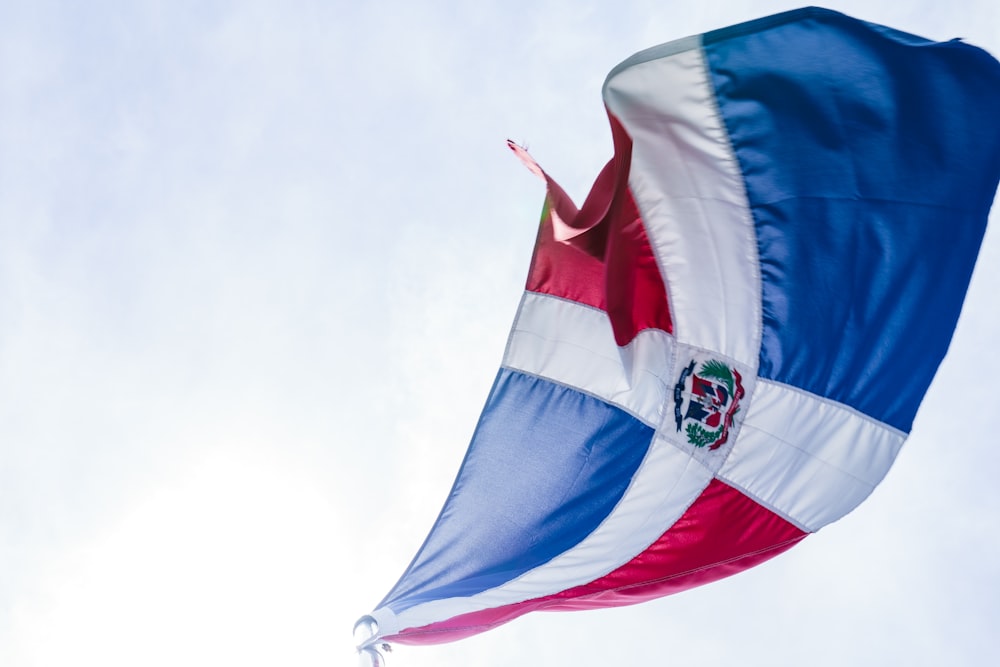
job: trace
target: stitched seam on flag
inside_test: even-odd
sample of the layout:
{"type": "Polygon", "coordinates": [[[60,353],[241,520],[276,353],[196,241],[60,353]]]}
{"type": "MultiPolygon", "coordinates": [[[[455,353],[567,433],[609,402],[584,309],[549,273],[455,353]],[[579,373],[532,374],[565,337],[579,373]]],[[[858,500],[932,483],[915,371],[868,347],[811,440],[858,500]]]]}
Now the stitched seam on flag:
{"type": "Polygon", "coordinates": [[[522,299],[530,294],[539,296],[544,298],[556,300],[572,304],[576,306],[594,311],[603,315],[608,318],[607,312],[604,309],[563,296],[541,291],[531,290],[525,290],[524,296],[522,299]]]}
{"type": "Polygon", "coordinates": [[[544,381],[573,391],[621,410],[644,425],[655,431],[656,425],[649,422],[645,419],[626,406],[620,404],[611,399],[595,394],[592,392],[541,374],[525,370],[517,367],[504,364],[500,368],[513,372],[527,376],[536,378],[544,381]]]}
{"type": "MultiPolygon", "coordinates": [[[[605,310],[595,306],[562,296],[540,291],[530,290],[526,290],[522,296],[521,303],[523,304],[528,294],[548,299],[561,301],[572,305],[578,307],[592,310],[603,315],[608,322],[610,327],[610,318],[605,310]]],[[[674,334],[659,327],[645,327],[636,331],[636,338],[642,331],[659,331],[674,338],[674,334]]],[[[626,346],[617,346],[627,348],[635,340],[635,336],[626,346]]],[[[521,306],[518,307],[518,317],[520,314],[521,306]]],[[[661,278],[662,276],[662,267],[661,269],[661,278]]]]}
{"type": "MultiPolygon", "coordinates": [[[[864,202],[873,202],[885,204],[896,204],[950,212],[959,212],[979,215],[984,213],[984,206],[971,207],[959,206],[949,206],[927,202],[923,202],[904,199],[893,199],[872,197],[865,195],[864,202]]],[[[791,201],[811,200],[820,201],[857,202],[862,201],[856,197],[833,196],[795,195],[760,202],[763,205],[773,206],[791,201]]],[[[989,212],[990,207],[986,206],[985,213],[989,212]]]]}
{"type": "MultiPolygon", "coordinates": [[[[516,329],[519,334],[554,343],[562,346],[585,351],[591,353],[593,357],[621,364],[620,356],[616,357],[607,356],[595,351],[588,347],[560,338],[547,337],[535,332],[524,329],[516,329]]],[[[639,372],[657,380],[666,388],[670,382],[665,377],[658,374],[654,371],[646,368],[640,368],[639,372]]],[[[635,339],[627,345],[618,349],[624,350],[630,350],[635,339]]],[[[523,370],[507,364],[503,366],[514,370],[523,370]]],[[[542,377],[546,376],[530,371],[524,371],[530,374],[542,377]]],[[[605,398],[604,402],[614,402],[613,399],[605,398]]],[[[566,384],[558,380],[547,378],[559,383],[566,384]]],[[[649,424],[655,428],[657,424],[649,424]]],[[[654,331],[663,331],[657,329],[654,331]]]]}
{"type": "Polygon", "coordinates": [[[528,291],[523,291],[516,311],[514,320],[508,335],[503,354],[502,359],[508,358],[515,334],[518,331],[517,326],[522,314],[527,296],[528,291]]]}
{"type": "Polygon", "coordinates": [[[671,201],[708,201],[713,202],[732,207],[741,205],[723,197],[707,196],[683,195],[672,195],[669,197],[671,201]]]}
{"type": "Polygon", "coordinates": [[[908,433],[890,424],[878,420],[871,416],[866,414],[847,404],[811,392],[805,389],[786,383],[759,377],[755,380],[760,384],[766,384],[781,388],[790,390],[807,398],[827,405],[834,409],[846,412],[878,428],[905,439],[908,437],[908,433]]]}
{"type": "MultiPolygon", "coordinates": [[[[667,389],[661,409],[660,423],[657,426],[656,436],[663,432],[665,425],[669,424],[670,414],[669,403],[671,399],[670,388],[672,380],[668,380],[667,389]]],[[[679,352],[679,345],[675,339],[675,343],[671,348],[669,353],[668,368],[668,377],[672,378],[676,375],[677,363],[679,352]]],[[[665,289],[669,290],[669,284],[664,275],[664,281],[665,289]]],[[[670,441],[664,436],[664,440],[670,441]]]]}
{"type": "MultiPolygon", "coordinates": [[[[545,336],[536,332],[525,329],[517,329],[519,334],[554,343],[561,346],[586,351],[596,358],[610,361],[620,363],[620,358],[616,359],[615,357],[604,355],[588,347],[562,338],[545,336]]],[[[660,377],[649,371],[644,370],[640,372],[646,373],[658,378],[660,377]]]]}
{"type": "MultiPolygon", "coordinates": [[[[721,360],[733,366],[741,368],[747,368],[752,371],[754,368],[744,362],[717,350],[700,346],[696,344],[686,343],[681,342],[680,345],[689,350],[692,350],[703,355],[713,357],[721,360]]],[[[741,406],[745,404],[741,401],[741,406]]]]}
{"type": "Polygon", "coordinates": [[[745,428],[765,435],[773,439],[790,448],[802,453],[803,455],[825,467],[835,470],[867,487],[874,489],[880,480],[873,482],[858,476],[854,473],[826,459],[819,456],[797,444],[771,432],[751,424],[744,424],[745,428]]]}
{"type": "Polygon", "coordinates": [[[801,535],[766,547],[701,566],[648,581],[632,583],[600,591],[573,599],[584,599],[609,592],[615,592],[654,584],[686,576],[738,561],[746,558],[755,556],[775,550],[787,545],[800,541],[806,535],[801,535]]]}
{"type": "MultiPolygon", "coordinates": [[[[647,223],[648,216],[644,215],[643,208],[644,203],[637,198],[631,185],[626,185],[627,189],[634,202],[639,213],[639,218],[650,244],[653,258],[663,283],[668,305],[677,303],[676,296],[673,289],[673,283],[667,271],[661,253],[657,252],[655,243],[657,238],[654,232],[647,223]]],[[[679,342],[677,317],[672,317],[672,336],[679,342]]],[[[629,177],[630,183],[633,178],[638,182],[644,182],[638,171],[630,168],[629,177]]],[[[675,354],[672,353],[669,373],[672,377],[675,364],[675,354]]],[[[631,159],[634,160],[634,153],[631,159]]],[[[620,123],[624,129],[624,124],[620,123]]]]}
{"type": "Polygon", "coordinates": [[[791,515],[761,498],[756,494],[750,491],[722,474],[718,474],[717,479],[743,494],[761,506],[793,525],[800,530],[807,533],[814,533],[818,529],[813,529],[791,515]]]}
{"type": "MultiPolygon", "coordinates": [[[[529,294],[543,298],[559,301],[599,313],[611,325],[606,311],[593,306],[548,293],[526,290],[522,295],[514,325],[509,333],[503,359],[508,359],[515,335],[525,335],[566,347],[570,347],[587,352],[600,359],[621,365],[621,356],[613,357],[598,353],[592,349],[563,339],[544,336],[532,330],[519,327],[522,312],[529,294]]],[[[580,387],[552,377],[503,362],[500,367],[538,378],[578,392],[619,408],[654,430],[660,430],[666,410],[660,405],[661,418],[659,422],[651,421],[640,415],[627,406],[612,398],[599,395],[580,387]]],[[[639,366],[637,371],[653,379],[663,388],[664,402],[668,397],[676,354],[676,345],[669,345],[669,359],[662,375],[649,367],[639,366]]],[[[619,350],[631,350],[636,345],[640,335],[645,332],[659,332],[670,339],[674,339],[673,334],[657,327],[647,327],[637,332],[635,337],[624,346],[615,346],[619,350]]]]}
{"type": "MultiPolygon", "coordinates": [[[[756,376],[760,360],[760,349],[763,333],[762,272],[760,264],[759,246],[756,231],[756,223],[750,204],[746,180],[736,155],[729,130],[721,111],[717,91],[712,82],[711,73],[704,45],[704,35],[699,37],[699,46],[697,50],[706,86],[708,88],[712,114],[722,134],[725,154],[731,168],[739,176],[743,227],[745,242],[753,256],[748,258],[758,303],[755,312],[754,328],[751,349],[758,351],[755,357],[748,361],[756,376]]],[[[753,396],[747,396],[745,408],[749,409],[753,396]]]]}
{"type": "MultiPolygon", "coordinates": [[[[601,314],[608,322],[610,328],[610,318],[605,310],[595,306],[562,296],[540,291],[530,290],[525,290],[521,298],[521,303],[518,308],[517,317],[510,333],[512,333],[517,330],[517,322],[520,318],[521,309],[526,299],[529,294],[543,298],[561,301],[574,306],[594,311],[601,314]]],[[[645,327],[636,331],[636,336],[624,346],[617,346],[621,348],[627,348],[635,341],[639,334],[645,331],[659,331],[670,337],[674,337],[674,334],[659,327],[645,327]]],[[[509,350],[510,338],[508,338],[508,346],[505,350],[504,356],[506,357],[509,350]]]]}
{"type": "MultiPolygon", "coordinates": [[[[521,297],[521,303],[525,302],[529,294],[544,299],[551,299],[555,301],[561,301],[577,308],[584,308],[600,314],[608,324],[608,329],[612,330],[611,319],[608,315],[607,311],[589,304],[546,292],[537,292],[533,290],[526,290],[521,297]]],[[[639,335],[647,331],[655,331],[674,339],[675,335],[659,327],[644,327],[637,331],[630,341],[624,345],[613,344],[620,350],[628,350],[639,339],[639,335]]],[[[520,320],[520,307],[517,318],[510,332],[518,331],[525,333],[531,333],[526,329],[518,329],[517,325],[520,320]]],[[[507,357],[507,350],[504,350],[504,357],[507,357]]],[[[672,374],[667,373],[667,378],[672,374]]]]}
{"type": "Polygon", "coordinates": [[[822,19],[828,17],[845,17],[839,12],[818,7],[804,7],[764,17],[711,31],[702,35],[702,39],[709,39],[712,44],[770,30],[786,24],[810,18],[822,19]]]}

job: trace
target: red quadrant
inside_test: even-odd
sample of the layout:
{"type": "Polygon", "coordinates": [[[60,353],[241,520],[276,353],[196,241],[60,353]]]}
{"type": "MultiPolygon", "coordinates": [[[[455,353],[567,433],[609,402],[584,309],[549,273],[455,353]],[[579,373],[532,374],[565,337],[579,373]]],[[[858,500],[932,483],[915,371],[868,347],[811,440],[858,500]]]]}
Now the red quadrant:
{"type": "Polygon", "coordinates": [[[526,290],[552,295],[595,307],[608,312],[618,346],[627,345],[642,329],[655,328],[672,334],[672,324],[664,282],[635,202],[627,186],[630,140],[612,116],[612,125],[619,150],[598,176],[583,206],[578,211],[561,187],[547,176],[548,192],[526,286],[526,290]]]}

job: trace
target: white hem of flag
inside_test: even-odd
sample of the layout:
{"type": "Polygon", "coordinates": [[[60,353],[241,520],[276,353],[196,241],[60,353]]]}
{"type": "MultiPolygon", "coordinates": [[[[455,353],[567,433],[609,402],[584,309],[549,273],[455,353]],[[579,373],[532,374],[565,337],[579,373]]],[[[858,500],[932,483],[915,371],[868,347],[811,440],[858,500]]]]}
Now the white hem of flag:
{"type": "Polygon", "coordinates": [[[642,330],[627,346],[619,347],[615,342],[609,318],[604,311],[561,298],[528,291],[524,296],[512,330],[503,362],[505,367],[550,380],[593,396],[622,409],[654,429],[659,426],[671,386],[673,339],[668,333],[655,329],[642,330]]]}

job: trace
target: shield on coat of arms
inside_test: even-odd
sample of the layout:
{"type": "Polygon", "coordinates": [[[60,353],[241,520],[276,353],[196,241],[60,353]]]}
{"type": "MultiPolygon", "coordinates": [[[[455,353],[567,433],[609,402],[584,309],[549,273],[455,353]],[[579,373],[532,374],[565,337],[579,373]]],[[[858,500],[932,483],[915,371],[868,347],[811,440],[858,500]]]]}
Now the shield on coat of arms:
{"type": "Polygon", "coordinates": [[[678,432],[684,431],[688,443],[699,448],[718,449],[727,441],[734,417],[739,409],[739,403],[745,393],[740,373],[734,368],[718,360],[712,359],[698,364],[694,359],[682,370],[674,389],[675,417],[678,432]]]}

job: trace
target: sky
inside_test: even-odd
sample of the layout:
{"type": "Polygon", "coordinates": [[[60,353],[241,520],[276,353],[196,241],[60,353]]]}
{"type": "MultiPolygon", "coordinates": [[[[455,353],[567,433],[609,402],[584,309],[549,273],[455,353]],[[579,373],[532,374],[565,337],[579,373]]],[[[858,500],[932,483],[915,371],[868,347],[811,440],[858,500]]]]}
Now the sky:
{"type": "MultiPolygon", "coordinates": [[[[530,256],[544,188],[504,147],[508,137],[520,142],[579,201],[612,151],[600,87],[610,68],[642,48],[798,6],[783,2],[512,0],[465,3],[289,0],[88,2],[0,0],[0,663],[6,667],[355,664],[352,624],[381,600],[417,550],[445,498],[500,362],[530,256]]],[[[548,664],[587,667],[642,663],[681,665],[966,665],[1000,663],[1000,545],[996,390],[999,373],[1000,215],[994,213],[955,338],[893,471],[861,508],[763,566],[712,585],[631,608],[570,614],[532,614],[484,635],[438,647],[396,647],[389,666],[548,664]]],[[[850,0],[828,7],[938,40],[960,37],[1000,55],[1000,6],[991,0],[899,2],[850,0]]]]}

